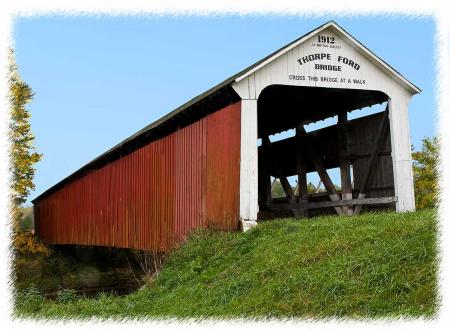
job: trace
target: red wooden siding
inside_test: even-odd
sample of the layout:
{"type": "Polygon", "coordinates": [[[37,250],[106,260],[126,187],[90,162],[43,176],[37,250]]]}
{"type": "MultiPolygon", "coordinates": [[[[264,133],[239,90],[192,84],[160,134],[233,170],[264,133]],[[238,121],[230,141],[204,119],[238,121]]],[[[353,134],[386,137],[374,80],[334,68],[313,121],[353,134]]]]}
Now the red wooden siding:
{"type": "Polygon", "coordinates": [[[50,243],[107,246],[129,248],[167,250],[177,243],[183,240],[192,229],[207,226],[218,229],[231,230],[238,229],[239,209],[240,101],[209,115],[192,124],[169,135],[153,142],[99,169],[90,172],[35,203],[35,218],[37,231],[41,238],[50,243]]]}
{"type": "Polygon", "coordinates": [[[212,114],[208,120],[207,133],[208,142],[207,145],[206,178],[206,206],[208,225],[215,228],[224,230],[235,228],[236,216],[239,217],[239,206],[240,168],[229,161],[240,161],[240,112],[232,112],[229,117],[225,118],[218,114],[212,114]],[[219,182],[218,177],[224,178],[219,182]]]}

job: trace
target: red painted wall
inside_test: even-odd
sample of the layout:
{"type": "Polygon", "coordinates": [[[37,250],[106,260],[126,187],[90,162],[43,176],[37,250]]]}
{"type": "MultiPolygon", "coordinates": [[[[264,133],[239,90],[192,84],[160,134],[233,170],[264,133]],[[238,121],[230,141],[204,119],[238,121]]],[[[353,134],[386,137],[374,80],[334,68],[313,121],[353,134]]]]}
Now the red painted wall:
{"type": "Polygon", "coordinates": [[[35,203],[35,220],[37,233],[46,242],[56,244],[72,244],[106,246],[142,249],[165,250],[184,240],[190,231],[199,227],[208,227],[224,230],[237,230],[239,225],[240,119],[240,101],[205,117],[198,121],[165,137],[151,143],[99,169],[90,172],[35,203]]]}

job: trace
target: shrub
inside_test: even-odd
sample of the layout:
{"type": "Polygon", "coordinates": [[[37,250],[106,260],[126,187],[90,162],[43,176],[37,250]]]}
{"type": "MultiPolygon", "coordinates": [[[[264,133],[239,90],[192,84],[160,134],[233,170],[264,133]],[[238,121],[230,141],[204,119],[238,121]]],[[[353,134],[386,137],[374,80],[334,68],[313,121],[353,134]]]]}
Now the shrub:
{"type": "Polygon", "coordinates": [[[40,310],[44,303],[45,299],[38,289],[33,285],[21,291],[17,291],[16,296],[15,303],[16,309],[22,312],[33,314],[40,310]]]}
{"type": "Polygon", "coordinates": [[[414,186],[416,202],[416,208],[420,209],[436,207],[438,196],[438,172],[437,168],[439,157],[439,141],[437,137],[429,138],[425,137],[422,141],[422,149],[419,151],[412,151],[414,178],[414,186]]]}
{"type": "Polygon", "coordinates": [[[164,253],[156,251],[148,250],[147,251],[141,250],[135,250],[134,253],[136,260],[145,276],[144,280],[148,283],[151,283],[154,279],[159,273],[165,259],[164,253]]]}
{"type": "Polygon", "coordinates": [[[74,289],[63,289],[57,292],[57,301],[64,304],[67,303],[74,301],[78,299],[78,297],[74,289]]]}
{"type": "Polygon", "coordinates": [[[12,243],[14,250],[23,255],[29,254],[34,255],[40,255],[49,256],[51,252],[49,248],[41,241],[34,235],[30,232],[18,231],[14,233],[14,234],[12,243]]]}

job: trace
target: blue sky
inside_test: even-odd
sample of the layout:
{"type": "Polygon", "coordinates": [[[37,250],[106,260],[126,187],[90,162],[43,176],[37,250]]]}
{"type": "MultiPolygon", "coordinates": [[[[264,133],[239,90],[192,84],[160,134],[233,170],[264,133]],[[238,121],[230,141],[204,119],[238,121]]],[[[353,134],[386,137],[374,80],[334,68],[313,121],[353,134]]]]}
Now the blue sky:
{"type": "Polygon", "coordinates": [[[55,17],[19,18],[15,24],[14,37],[17,62],[21,76],[34,89],[35,97],[28,107],[32,114],[32,129],[36,137],[35,144],[38,151],[44,154],[42,161],[38,163],[35,178],[36,190],[30,195],[32,199],[115,144],[192,98],[282,46],[331,19],[335,21],[375,53],[424,91],[413,98],[410,107],[410,122],[413,146],[419,148],[422,137],[435,135],[434,121],[437,116],[436,110],[434,41],[435,25],[433,20],[390,16],[319,17],[269,16],[229,16],[211,17],[189,16],[176,17],[164,16],[124,16],[120,17],[56,16],[55,17]]]}

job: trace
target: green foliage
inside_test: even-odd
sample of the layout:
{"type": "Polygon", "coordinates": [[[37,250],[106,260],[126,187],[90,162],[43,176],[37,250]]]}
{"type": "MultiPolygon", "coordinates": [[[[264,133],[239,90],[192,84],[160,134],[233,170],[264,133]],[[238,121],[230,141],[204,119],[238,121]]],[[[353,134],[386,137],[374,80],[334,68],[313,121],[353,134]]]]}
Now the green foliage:
{"type": "MultiPolygon", "coordinates": [[[[34,164],[40,160],[42,156],[34,151],[33,142],[34,138],[31,132],[30,122],[30,114],[25,106],[32,100],[33,93],[30,87],[20,79],[15,62],[12,50],[10,54],[9,79],[9,93],[10,107],[9,138],[11,143],[9,155],[10,157],[10,171],[12,175],[10,196],[11,202],[11,212],[13,224],[13,240],[12,244],[15,250],[22,253],[27,252],[34,254],[39,253],[48,254],[48,249],[32,235],[28,232],[24,232],[21,227],[21,223],[23,219],[23,211],[21,206],[25,201],[31,190],[35,187],[33,181],[35,171],[34,164]]],[[[28,224],[32,224],[30,219],[28,224]]]]}
{"type": "Polygon", "coordinates": [[[409,316],[434,316],[438,307],[437,280],[436,218],[434,210],[423,210],[413,213],[389,213],[367,214],[351,217],[328,216],[306,220],[282,219],[262,223],[246,233],[201,231],[193,234],[185,244],[170,254],[160,273],[150,286],[127,296],[120,297],[108,294],[94,299],[81,298],[75,302],[62,303],[48,300],[36,311],[16,306],[16,314],[22,317],[37,316],[41,318],[154,318],[199,318],[305,318],[314,319],[335,317],[348,318],[371,318],[409,316]]]}
{"type": "Polygon", "coordinates": [[[30,216],[25,216],[20,222],[20,226],[21,230],[31,230],[33,228],[33,224],[32,219],[30,216]]]}
{"type": "MultiPolygon", "coordinates": [[[[272,189],[272,198],[279,198],[286,197],[286,195],[279,180],[280,179],[276,179],[272,189]]],[[[310,182],[307,185],[307,193],[316,193],[316,189],[315,185],[310,182]]],[[[291,190],[295,191],[295,195],[298,195],[298,188],[297,190],[295,185],[291,190]]]]}
{"type": "MultiPolygon", "coordinates": [[[[272,187],[272,198],[279,198],[286,197],[286,195],[280,182],[279,179],[276,179],[275,182],[272,187]]],[[[307,193],[312,194],[320,192],[323,192],[324,190],[321,186],[317,187],[312,182],[308,182],[307,187],[307,193]]],[[[295,191],[295,195],[298,195],[298,190],[295,185],[292,189],[295,191]]],[[[335,188],[339,191],[340,190],[340,186],[336,184],[334,184],[335,188]]]]}
{"type": "Polygon", "coordinates": [[[71,289],[61,289],[63,290],[59,290],[57,294],[57,302],[64,304],[67,303],[75,301],[79,298],[76,293],[75,290],[71,289]]]}
{"type": "Polygon", "coordinates": [[[56,297],[60,302],[68,301],[74,297],[78,299],[85,296],[92,296],[99,292],[114,288],[114,292],[121,294],[130,292],[140,287],[146,281],[139,265],[133,258],[133,252],[129,250],[108,248],[66,248],[53,248],[50,255],[23,253],[16,253],[12,262],[13,282],[14,290],[21,291],[34,287],[47,297],[56,297]]]}
{"type": "Polygon", "coordinates": [[[307,193],[308,193],[312,194],[317,192],[317,190],[316,186],[311,182],[310,181],[307,185],[307,193]]]}
{"type": "Polygon", "coordinates": [[[275,198],[281,198],[286,196],[286,195],[283,189],[280,181],[278,180],[280,179],[276,179],[275,182],[272,187],[272,197],[275,198]]]}
{"type": "Polygon", "coordinates": [[[437,137],[430,138],[426,137],[422,141],[422,149],[419,151],[413,151],[412,154],[413,159],[414,187],[416,202],[416,207],[417,209],[436,207],[438,198],[438,172],[437,168],[439,156],[439,141],[437,137]]]}
{"type": "Polygon", "coordinates": [[[26,108],[26,104],[30,102],[33,97],[33,93],[30,87],[20,79],[14,58],[14,54],[11,50],[10,54],[9,77],[10,122],[9,125],[9,137],[11,144],[10,153],[10,171],[12,175],[11,184],[11,194],[12,212],[15,232],[19,229],[18,226],[22,213],[20,207],[25,201],[31,190],[35,187],[33,181],[35,171],[34,164],[40,160],[42,155],[35,152],[33,144],[34,137],[31,132],[30,123],[30,114],[26,108]]]}
{"type": "Polygon", "coordinates": [[[66,256],[63,256],[56,251],[51,253],[49,256],[40,254],[31,255],[27,252],[26,254],[16,253],[16,254],[12,263],[12,269],[14,273],[14,286],[16,290],[24,290],[32,286],[43,292],[50,290],[55,290],[60,286],[66,287],[74,284],[73,280],[77,278],[76,274],[77,266],[75,262],[66,256]]]}
{"type": "Polygon", "coordinates": [[[15,302],[15,306],[30,314],[33,314],[39,311],[43,305],[45,300],[41,293],[36,287],[32,285],[26,289],[16,293],[15,302]]]}
{"type": "Polygon", "coordinates": [[[33,217],[34,213],[32,205],[31,207],[25,207],[21,209],[22,212],[20,222],[19,224],[20,230],[26,231],[30,231],[35,228],[34,227],[34,219],[33,217]]]}

